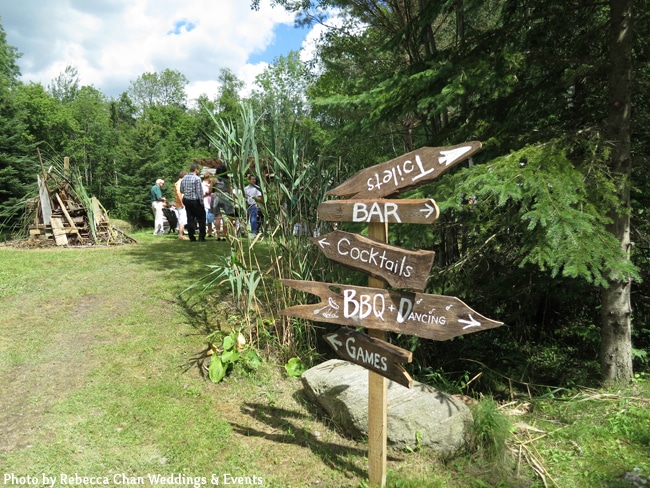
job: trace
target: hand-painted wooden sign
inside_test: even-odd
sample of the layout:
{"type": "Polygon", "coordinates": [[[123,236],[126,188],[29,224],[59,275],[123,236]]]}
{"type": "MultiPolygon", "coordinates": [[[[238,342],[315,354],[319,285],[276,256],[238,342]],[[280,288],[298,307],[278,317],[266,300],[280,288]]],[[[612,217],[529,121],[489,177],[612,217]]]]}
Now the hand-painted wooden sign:
{"type": "Polygon", "coordinates": [[[394,332],[441,341],[461,335],[485,330],[503,325],[503,323],[482,316],[456,297],[393,291],[377,288],[364,287],[308,281],[292,280],[280,280],[284,285],[319,296],[322,301],[318,304],[298,305],[282,310],[279,314],[354,327],[363,327],[394,332]]]}
{"type": "Polygon", "coordinates": [[[413,353],[386,342],[348,328],[343,327],[333,333],[327,334],[323,337],[340,357],[346,360],[360,365],[409,388],[412,386],[412,379],[402,366],[396,363],[411,363],[413,353]]]}
{"type": "Polygon", "coordinates": [[[426,285],[435,254],[433,251],[420,250],[416,251],[407,250],[355,234],[338,230],[310,240],[318,245],[326,257],[342,264],[365,272],[373,276],[384,280],[391,286],[397,288],[406,288],[418,291],[423,291],[426,285]]]}
{"type": "Polygon", "coordinates": [[[424,147],[383,163],[364,169],[337,187],[327,192],[327,195],[352,198],[382,198],[391,196],[421,185],[438,177],[447,170],[470,157],[481,149],[481,142],[473,141],[462,144],[446,147],[424,147]]]}
{"type": "Polygon", "coordinates": [[[326,221],[397,223],[432,224],[439,218],[439,209],[435,201],[431,199],[404,199],[394,200],[372,199],[353,200],[330,200],[320,203],[317,210],[319,219],[326,221]]]}

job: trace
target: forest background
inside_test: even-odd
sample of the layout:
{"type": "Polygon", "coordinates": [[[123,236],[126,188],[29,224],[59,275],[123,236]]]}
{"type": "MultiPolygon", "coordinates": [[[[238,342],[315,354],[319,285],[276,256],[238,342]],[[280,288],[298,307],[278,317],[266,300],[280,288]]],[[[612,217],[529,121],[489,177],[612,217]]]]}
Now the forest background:
{"type": "MultiPolygon", "coordinates": [[[[435,250],[436,260],[425,292],[458,296],[484,315],[505,322],[505,327],[440,343],[402,336],[393,340],[414,351],[413,376],[427,382],[471,382],[473,388],[498,394],[513,386],[541,391],[549,385],[567,387],[626,381],[650,371],[650,289],[646,281],[650,264],[650,228],[648,220],[650,89],[650,6],[648,0],[612,0],[608,2],[505,0],[436,2],[348,0],[306,2],[279,0],[275,6],[296,12],[296,23],[327,22],[328,9],[337,8],[345,22],[322,35],[313,62],[302,62],[296,52],[279,58],[257,78],[256,89],[248,96],[239,95],[244,84],[225,68],[220,73],[221,89],[215,98],[186,99],[187,78],[173,69],[139,75],[116,100],[89,86],[80,86],[75,66],[70,66],[47,86],[19,81],[18,53],[0,28],[0,208],[13,210],[8,223],[19,227],[23,202],[36,194],[35,176],[40,171],[37,149],[50,161],[68,156],[89,194],[96,196],[113,217],[138,226],[152,225],[148,190],[157,178],[165,178],[167,197],[178,174],[196,158],[218,157],[236,169],[235,184],[242,187],[248,171],[259,173],[266,200],[267,231],[276,236],[270,262],[284,255],[285,277],[364,284],[364,275],[339,269],[322,258],[308,240],[291,236],[295,222],[317,223],[316,208],[327,190],[360,170],[424,146],[446,146],[479,139],[484,150],[438,180],[402,196],[435,198],[442,211],[440,220],[430,227],[404,225],[390,229],[390,243],[408,248],[435,250]]],[[[277,337],[287,356],[319,350],[316,335],[295,332],[304,325],[285,321],[277,337]]],[[[234,268],[247,270],[246,285],[232,290],[250,306],[262,276],[254,273],[254,258],[243,264],[227,256],[214,269],[230,278],[234,268]]],[[[266,312],[273,315],[280,307],[268,302],[266,312]]],[[[343,228],[362,233],[363,229],[346,223],[343,228]]]]}

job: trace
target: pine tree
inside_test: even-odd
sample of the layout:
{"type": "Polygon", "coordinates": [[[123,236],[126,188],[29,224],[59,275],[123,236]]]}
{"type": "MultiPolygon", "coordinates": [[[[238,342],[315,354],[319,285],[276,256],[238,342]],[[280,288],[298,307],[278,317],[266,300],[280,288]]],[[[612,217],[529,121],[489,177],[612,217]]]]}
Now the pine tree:
{"type": "MultiPolygon", "coordinates": [[[[5,209],[14,207],[26,194],[28,185],[36,185],[36,168],[30,154],[35,156],[35,149],[25,139],[25,126],[21,119],[21,115],[18,105],[15,100],[15,92],[19,84],[18,77],[20,73],[15,61],[19,56],[15,48],[7,44],[5,30],[0,25],[0,207],[5,209]]],[[[8,223],[13,224],[20,216],[15,214],[8,223]]]]}

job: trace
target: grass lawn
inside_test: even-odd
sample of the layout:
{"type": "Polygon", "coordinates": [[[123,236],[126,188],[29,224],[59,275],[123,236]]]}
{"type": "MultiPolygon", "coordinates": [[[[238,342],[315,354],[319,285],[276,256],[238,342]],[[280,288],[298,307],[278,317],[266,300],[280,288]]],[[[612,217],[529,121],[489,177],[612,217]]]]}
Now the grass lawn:
{"type": "MultiPolygon", "coordinates": [[[[133,234],[140,244],[77,249],[0,247],[0,483],[4,486],[43,485],[52,478],[57,486],[67,486],[87,477],[86,486],[107,482],[107,486],[164,484],[175,486],[253,485],[269,487],[364,487],[367,482],[367,444],[344,437],[317,408],[303,399],[300,381],[283,376],[283,366],[267,363],[253,376],[237,372],[216,385],[202,375],[195,359],[207,346],[200,310],[188,308],[178,294],[210,271],[205,267],[230,251],[226,242],[193,243],[142,232],[133,234]]],[[[630,486],[622,477],[635,469],[643,476],[650,475],[650,382],[642,379],[623,392],[594,392],[579,398],[548,398],[534,400],[528,412],[512,421],[525,424],[512,442],[515,466],[509,475],[503,475],[470,453],[451,460],[437,460],[427,452],[390,451],[388,487],[557,486],[563,487],[630,486]],[[533,472],[533,457],[542,466],[537,475],[533,472]]]]}

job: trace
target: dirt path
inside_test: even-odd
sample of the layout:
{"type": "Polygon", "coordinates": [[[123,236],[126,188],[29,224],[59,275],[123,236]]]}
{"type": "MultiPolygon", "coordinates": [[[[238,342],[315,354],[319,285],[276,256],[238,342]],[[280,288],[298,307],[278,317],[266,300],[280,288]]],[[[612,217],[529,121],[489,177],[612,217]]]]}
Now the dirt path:
{"type": "MultiPolygon", "coordinates": [[[[184,273],[183,283],[196,272],[182,266],[187,257],[165,249],[156,252],[140,247],[131,251],[111,250],[91,256],[64,251],[60,256],[32,251],[33,269],[24,267],[25,256],[14,260],[0,247],[0,258],[6,266],[0,275],[0,473],[10,466],[31,466],[34,459],[42,462],[35,448],[68,438],[68,431],[85,436],[84,425],[93,424],[94,406],[79,408],[77,394],[97,393],[96,381],[105,381],[104,370],[113,368],[137,389],[149,379],[165,375],[170,389],[186,384],[209,404],[215,403],[215,411],[198,423],[226,421],[230,429],[228,445],[219,447],[227,457],[230,451],[256,453],[255,459],[248,461],[261,474],[291,480],[286,486],[328,486],[322,480],[344,477],[355,487],[365,475],[365,446],[343,436],[300,397],[301,382],[287,379],[278,367],[268,368],[263,379],[227,381],[216,386],[200,376],[197,367],[182,371],[188,360],[205,346],[203,332],[192,328],[191,319],[175,301],[178,294],[169,288],[169,276],[184,273]],[[132,343],[143,344],[136,354],[148,355],[150,349],[160,349],[165,358],[159,362],[120,355],[123,349],[132,351],[132,343]],[[71,414],[67,410],[72,402],[76,410],[71,414]]],[[[113,464],[131,454],[110,453],[113,464]]],[[[113,429],[108,418],[99,428],[113,429]]],[[[197,403],[188,395],[189,408],[197,403]]],[[[196,260],[203,267],[204,259],[197,255],[196,260]]],[[[85,452],[92,451],[92,445],[85,444],[85,452]]]]}
{"type": "MultiPolygon", "coordinates": [[[[62,330],[53,330],[44,323],[15,320],[5,335],[5,341],[14,340],[12,347],[20,348],[25,342],[21,339],[38,328],[43,349],[31,351],[32,359],[25,363],[10,364],[0,370],[0,383],[2,390],[0,397],[0,441],[0,454],[12,452],[29,446],[42,439],[48,427],[44,425],[47,414],[57,403],[84,385],[86,373],[95,366],[93,358],[89,353],[89,347],[101,340],[96,329],[87,330],[83,325],[78,328],[67,327],[62,330]]],[[[69,316],[96,324],[93,314],[100,316],[104,314],[101,295],[83,295],[78,298],[69,316]]],[[[57,304],[51,303],[40,303],[44,311],[57,304]]]]}

